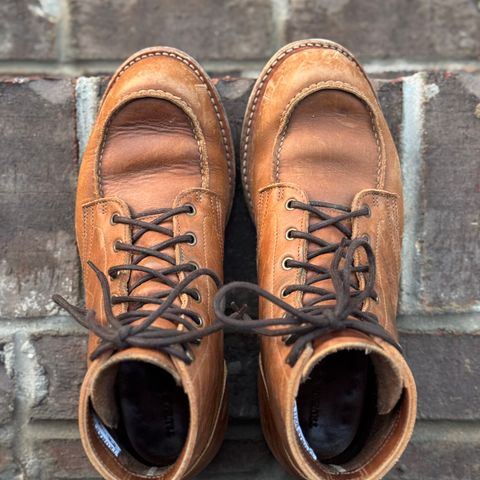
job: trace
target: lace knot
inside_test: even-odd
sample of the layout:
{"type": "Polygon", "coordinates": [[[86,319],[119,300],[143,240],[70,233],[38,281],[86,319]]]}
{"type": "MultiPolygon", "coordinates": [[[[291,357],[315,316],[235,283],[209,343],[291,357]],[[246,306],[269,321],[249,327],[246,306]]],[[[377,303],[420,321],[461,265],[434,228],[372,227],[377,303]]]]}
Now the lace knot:
{"type": "Polygon", "coordinates": [[[118,329],[110,342],[119,350],[127,348],[129,345],[128,339],[131,335],[132,329],[130,325],[121,325],[118,329]]]}
{"type": "Polygon", "coordinates": [[[334,309],[328,309],[324,311],[323,316],[322,326],[329,329],[337,327],[340,320],[342,320],[337,315],[334,309]]]}

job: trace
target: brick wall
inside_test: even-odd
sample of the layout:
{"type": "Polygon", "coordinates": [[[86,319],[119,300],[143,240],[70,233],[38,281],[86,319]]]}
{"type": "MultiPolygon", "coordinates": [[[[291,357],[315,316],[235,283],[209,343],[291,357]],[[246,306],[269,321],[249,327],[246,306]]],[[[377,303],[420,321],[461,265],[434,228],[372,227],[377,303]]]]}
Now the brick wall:
{"type": "MultiPolygon", "coordinates": [[[[237,148],[244,110],[254,77],[267,57],[286,41],[310,36],[329,37],[345,44],[361,57],[376,80],[375,85],[401,155],[405,187],[406,215],[399,325],[408,358],[419,385],[419,418],[412,442],[396,468],[387,477],[391,480],[471,480],[480,478],[480,159],[480,15],[478,2],[471,0],[330,0],[216,0],[179,2],[138,0],[3,0],[0,6],[0,282],[0,480],[98,479],[86,460],[79,441],[76,420],[78,390],[84,373],[85,333],[49,300],[54,291],[76,302],[82,298],[73,227],[73,202],[79,158],[95,116],[96,106],[111,71],[126,55],[149,44],[167,44],[185,49],[205,63],[209,71],[220,78],[225,72],[246,78],[221,78],[217,84],[229,116],[237,148]]],[[[230,479],[289,478],[270,456],[259,431],[256,392],[257,345],[252,338],[230,332],[226,352],[231,390],[231,424],[221,452],[201,478],[230,479]]],[[[226,280],[255,278],[255,237],[241,193],[236,198],[227,233],[226,256],[226,280]]]]}

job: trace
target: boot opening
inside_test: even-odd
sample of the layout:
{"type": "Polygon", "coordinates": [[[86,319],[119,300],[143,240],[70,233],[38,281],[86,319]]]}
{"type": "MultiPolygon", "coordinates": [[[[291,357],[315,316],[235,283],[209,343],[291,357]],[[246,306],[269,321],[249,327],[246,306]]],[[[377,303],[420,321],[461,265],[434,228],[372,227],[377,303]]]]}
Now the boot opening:
{"type": "Polygon", "coordinates": [[[173,377],[166,371],[154,365],[139,361],[125,361],[119,365],[115,383],[115,394],[119,417],[117,433],[119,441],[129,453],[141,463],[152,466],[167,466],[173,464],[180,454],[185,443],[189,426],[189,405],[187,396],[181,387],[177,385],[173,377]]]}
{"type": "Polygon", "coordinates": [[[316,365],[305,382],[300,386],[297,398],[297,407],[299,434],[304,440],[303,444],[314,458],[322,463],[340,465],[350,461],[362,450],[375,422],[377,403],[377,384],[374,366],[370,355],[366,355],[364,351],[354,350],[344,350],[328,356],[316,365]]]}
{"type": "Polygon", "coordinates": [[[98,376],[94,385],[95,394],[90,406],[92,433],[96,437],[95,444],[99,452],[109,451],[123,467],[134,474],[151,475],[157,474],[176,462],[181,453],[187,438],[190,423],[189,400],[182,387],[177,384],[174,377],[166,370],[153,364],[142,361],[127,360],[113,365],[98,376]]]}

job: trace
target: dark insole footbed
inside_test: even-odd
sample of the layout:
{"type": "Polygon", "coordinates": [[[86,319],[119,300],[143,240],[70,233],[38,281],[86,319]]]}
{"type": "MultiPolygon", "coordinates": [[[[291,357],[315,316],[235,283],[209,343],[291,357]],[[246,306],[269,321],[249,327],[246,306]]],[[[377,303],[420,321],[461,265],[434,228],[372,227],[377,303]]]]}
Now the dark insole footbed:
{"type": "Polygon", "coordinates": [[[374,421],[376,408],[376,382],[371,358],[362,351],[346,350],[328,356],[315,366],[309,377],[300,387],[297,400],[299,423],[306,441],[315,453],[318,460],[326,463],[341,464],[353,458],[362,447],[374,421]]]}
{"type": "Polygon", "coordinates": [[[188,398],[181,387],[176,384],[174,378],[166,371],[149,363],[134,361],[127,361],[120,364],[116,380],[116,394],[120,417],[120,423],[118,431],[119,438],[124,446],[136,459],[144,464],[154,466],[165,466],[170,465],[176,461],[184,445],[187,436],[189,425],[189,407],[188,398]]]}

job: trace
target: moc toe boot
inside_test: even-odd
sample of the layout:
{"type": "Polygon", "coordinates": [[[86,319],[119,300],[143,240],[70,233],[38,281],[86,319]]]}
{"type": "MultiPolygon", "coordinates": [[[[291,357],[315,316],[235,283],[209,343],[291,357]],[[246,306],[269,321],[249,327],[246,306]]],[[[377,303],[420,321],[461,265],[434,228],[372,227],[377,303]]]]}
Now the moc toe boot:
{"type": "Polygon", "coordinates": [[[240,283],[229,288],[245,288],[260,296],[259,319],[221,319],[239,326],[243,325],[261,334],[259,390],[263,429],[270,448],[279,461],[301,479],[381,479],[401,456],[411,435],[416,415],[416,391],[413,377],[402,353],[395,324],[398,298],[403,213],[401,175],[397,152],[374,91],[362,68],[350,53],[335,43],[323,40],[308,40],[293,43],[280,50],[265,67],[253,89],[244,121],[240,162],[245,193],[257,230],[258,287],[240,283]]]}
{"type": "Polygon", "coordinates": [[[171,48],[158,47],[137,52],[121,66],[108,84],[80,169],[76,205],[76,235],[83,273],[86,309],[76,308],[58,296],[54,299],[90,330],[88,346],[88,370],[81,388],[79,414],[81,440],[91,463],[104,478],[112,480],[169,479],[190,478],[207,465],[220,447],[227,420],[226,374],[221,326],[213,321],[213,297],[222,282],[224,229],[231,205],[234,185],[233,151],[229,127],[217,92],[203,69],[187,54],[171,48]]]}

